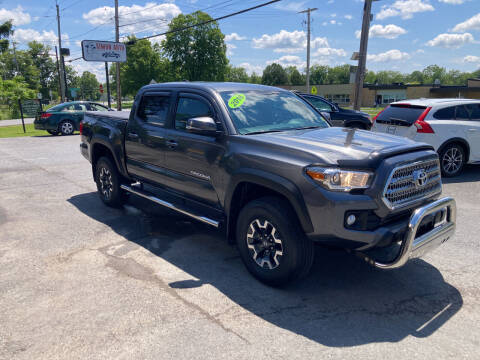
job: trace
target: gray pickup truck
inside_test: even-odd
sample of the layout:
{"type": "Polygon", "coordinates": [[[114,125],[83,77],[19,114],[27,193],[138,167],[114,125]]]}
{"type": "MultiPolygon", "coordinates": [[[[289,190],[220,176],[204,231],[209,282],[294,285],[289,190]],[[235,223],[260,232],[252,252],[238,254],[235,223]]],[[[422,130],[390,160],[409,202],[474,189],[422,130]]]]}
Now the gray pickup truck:
{"type": "Polygon", "coordinates": [[[314,259],[314,242],[342,247],[377,268],[390,269],[401,267],[412,257],[420,256],[451,238],[454,234],[456,219],[455,201],[451,198],[440,198],[442,186],[438,157],[431,146],[398,137],[378,134],[362,130],[332,127],[313,106],[294,93],[273,87],[236,83],[196,83],[182,82],[149,85],[142,88],[137,95],[130,113],[87,112],[81,126],[81,152],[91,162],[93,174],[101,201],[110,206],[121,206],[128,195],[141,197],[224,231],[228,241],[237,244],[241,257],[247,268],[257,279],[271,285],[281,285],[307,275],[314,259]]]}

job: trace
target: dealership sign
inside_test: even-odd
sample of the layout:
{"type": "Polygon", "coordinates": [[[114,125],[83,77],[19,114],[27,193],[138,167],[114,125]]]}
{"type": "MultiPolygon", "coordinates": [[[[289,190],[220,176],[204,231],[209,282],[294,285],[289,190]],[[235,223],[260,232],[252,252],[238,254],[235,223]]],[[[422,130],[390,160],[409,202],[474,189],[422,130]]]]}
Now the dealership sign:
{"type": "Polygon", "coordinates": [[[122,43],[111,42],[107,41],[83,40],[81,44],[82,44],[82,56],[85,61],[113,62],[126,62],[126,45],[122,43]]]}

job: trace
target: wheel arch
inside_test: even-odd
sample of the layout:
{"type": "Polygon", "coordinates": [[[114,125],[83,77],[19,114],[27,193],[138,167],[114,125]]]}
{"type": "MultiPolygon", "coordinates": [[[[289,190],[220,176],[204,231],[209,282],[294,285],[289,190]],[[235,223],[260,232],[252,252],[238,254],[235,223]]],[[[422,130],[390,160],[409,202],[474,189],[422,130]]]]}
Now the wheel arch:
{"type": "Polygon", "coordinates": [[[464,149],[466,158],[465,163],[468,163],[470,156],[470,147],[468,143],[465,139],[455,137],[457,138],[452,138],[447,140],[438,148],[437,153],[440,155],[445,148],[449,145],[453,144],[457,144],[461,145],[464,149]]]}
{"type": "Polygon", "coordinates": [[[237,174],[231,182],[225,200],[225,212],[227,216],[227,222],[226,231],[229,242],[234,241],[237,219],[241,209],[249,202],[255,199],[266,196],[276,196],[284,199],[293,209],[304,232],[308,233],[313,231],[313,226],[307,209],[300,191],[296,185],[290,181],[277,175],[272,174],[257,170],[250,169],[240,174],[237,174]]]}
{"type": "Polygon", "coordinates": [[[96,138],[91,144],[91,155],[92,173],[95,179],[96,164],[99,158],[103,156],[107,157],[114,163],[118,170],[121,176],[126,177],[126,172],[122,164],[118,162],[117,158],[114,151],[106,140],[101,138],[96,138]]]}

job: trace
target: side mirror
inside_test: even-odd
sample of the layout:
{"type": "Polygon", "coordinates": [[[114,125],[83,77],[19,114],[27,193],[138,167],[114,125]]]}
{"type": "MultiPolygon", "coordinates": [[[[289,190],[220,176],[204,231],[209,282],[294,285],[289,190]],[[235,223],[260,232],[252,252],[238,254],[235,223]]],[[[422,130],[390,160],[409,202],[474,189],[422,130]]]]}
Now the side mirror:
{"type": "Polygon", "coordinates": [[[321,114],[329,123],[331,120],[331,116],[329,112],[322,111],[321,114]]]}
{"type": "Polygon", "coordinates": [[[198,117],[194,118],[187,119],[186,129],[187,131],[201,135],[214,136],[218,133],[217,129],[217,125],[214,120],[210,117],[198,117]]]}

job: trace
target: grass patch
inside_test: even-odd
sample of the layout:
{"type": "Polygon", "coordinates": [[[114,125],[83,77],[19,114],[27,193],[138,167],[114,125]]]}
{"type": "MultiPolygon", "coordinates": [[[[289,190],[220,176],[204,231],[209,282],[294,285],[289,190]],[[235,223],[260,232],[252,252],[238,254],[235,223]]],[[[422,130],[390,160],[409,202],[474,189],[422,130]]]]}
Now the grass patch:
{"type": "Polygon", "coordinates": [[[22,125],[0,126],[0,138],[11,138],[15,137],[36,136],[51,136],[46,131],[42,130],[38,130],[34,129],[34,124],[25,124],[26,133],[23,132],[22,125]]]}

